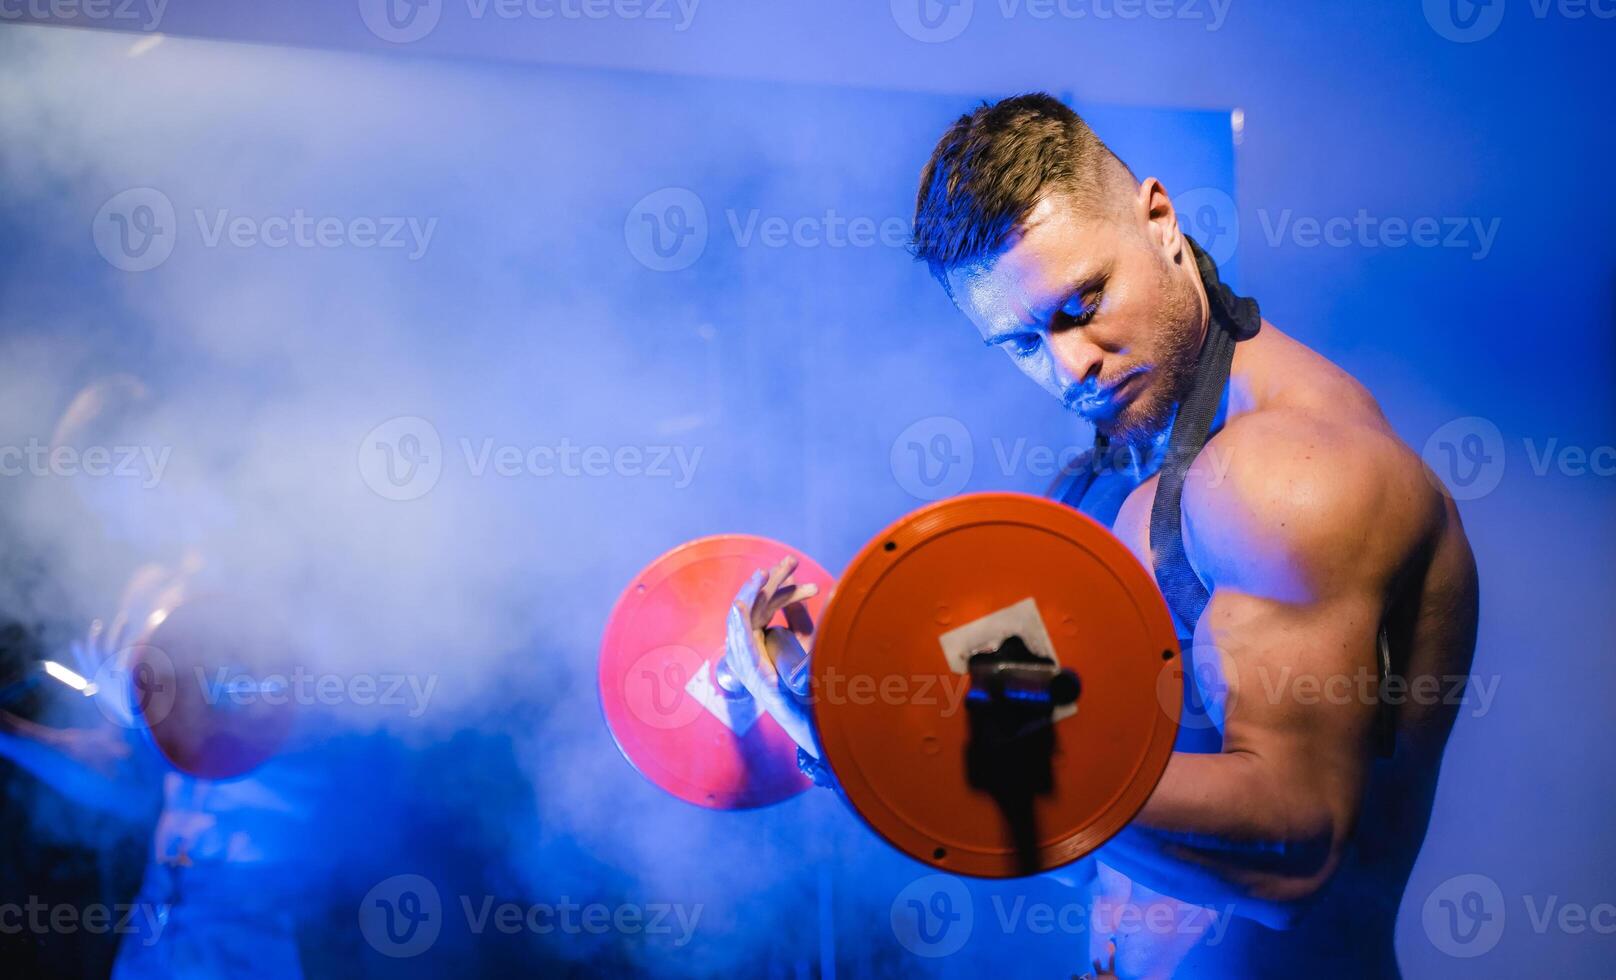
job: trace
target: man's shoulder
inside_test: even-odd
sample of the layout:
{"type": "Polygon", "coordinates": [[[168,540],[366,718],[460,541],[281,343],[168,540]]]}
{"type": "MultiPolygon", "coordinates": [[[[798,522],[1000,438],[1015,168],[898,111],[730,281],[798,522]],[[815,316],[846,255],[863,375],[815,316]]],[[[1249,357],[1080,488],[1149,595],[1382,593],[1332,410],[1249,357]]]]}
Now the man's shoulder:
{"type": "Polygon", "coordinates": [[[1208,443],[1184,487],[1185,536],[1198,571],[1215,582],[1239,582],[1249,576],[1291,578],[1303,593],[1340,574],[1391,571],[1400,565],[1442,513],[1442,501],[1425,474],[1423,463],[1385,424],[1378,411],[1343,404],[1334,413],[1294,404],[1259,409],[1237,416],[1208,443]]]}

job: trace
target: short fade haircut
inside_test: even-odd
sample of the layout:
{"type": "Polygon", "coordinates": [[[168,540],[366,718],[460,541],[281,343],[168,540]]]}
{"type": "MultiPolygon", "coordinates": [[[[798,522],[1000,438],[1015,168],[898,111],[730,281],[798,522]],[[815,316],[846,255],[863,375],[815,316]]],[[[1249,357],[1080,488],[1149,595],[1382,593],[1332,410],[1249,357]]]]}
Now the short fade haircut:
{"type": "Polygon", "coordinates": [[[1107,200],[1107,181],[1117,172],[1133,174],[1074,110],[1047,93],[1029,93],[982,105],[959,118],[941,138],[921,174],[910,248],[916,259],[927,263],[934,277],[947,288],[946,274],[952,269],[1000,251],[1021,228],[1038,201],[1051,192],[1065,192],[1078,207],[1091,214],[1108,213],[1115,205],[1107,200]]]}

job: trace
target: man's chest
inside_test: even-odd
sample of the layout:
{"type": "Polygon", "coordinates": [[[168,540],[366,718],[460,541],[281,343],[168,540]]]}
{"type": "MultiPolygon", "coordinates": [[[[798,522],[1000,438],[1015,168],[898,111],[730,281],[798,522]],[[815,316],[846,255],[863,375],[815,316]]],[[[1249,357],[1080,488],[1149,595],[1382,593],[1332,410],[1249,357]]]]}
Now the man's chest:
{"type": "Polygon", "coordinates": [[[1112,531],[1147,569],[1152,567],[1149,530],[1154,497],[1159,480],[1153,475],[1141,481],[1126,473],[1105,473],[1097,478],[1086,496],[1082,510],[1108,524],[1112,531]]]}

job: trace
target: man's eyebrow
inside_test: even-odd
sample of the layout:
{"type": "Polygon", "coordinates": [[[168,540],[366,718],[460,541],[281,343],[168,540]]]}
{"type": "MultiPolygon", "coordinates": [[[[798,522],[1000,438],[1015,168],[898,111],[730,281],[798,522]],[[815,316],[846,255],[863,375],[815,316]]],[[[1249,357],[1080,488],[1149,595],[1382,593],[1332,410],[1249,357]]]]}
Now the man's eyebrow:
{"type": "Polygon", "coordinates": [[[1037,332],[1040,326],[1047,324],[1073,297],[1085,294],[1098,287],[1104,281],[1104,275],[1097,272],[1076,277],[1072,283],[1060,293],[1061,299],[1048,313],[1034,313],[1035,321],[1032,325],[1018,324],[1016,328],[997,332],[984,339],[984,346],[994,347],[1021,336],[1037,332]]]}

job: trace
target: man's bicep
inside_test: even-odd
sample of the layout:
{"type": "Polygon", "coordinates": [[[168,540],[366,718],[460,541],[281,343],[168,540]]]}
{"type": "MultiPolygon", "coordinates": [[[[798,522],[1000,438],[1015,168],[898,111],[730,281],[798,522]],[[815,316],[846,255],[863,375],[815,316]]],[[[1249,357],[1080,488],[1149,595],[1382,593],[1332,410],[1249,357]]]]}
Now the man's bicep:
{"type": "Polygon", "coordinates": [[[1411,484],[1399,452],[1388,440],[1305,419],[1284,418],[1231,425],[1215,440],[1226,457],[1240,461],[1223,478],[1185,487],[1185,551],[1212,595],[1196,626],[1192,666],[1224,738],[1219,753],[1175,753],[1150,800],[1113,850],[1138,874],[1155,875],[1164,888],[1215,895],[1221,887],[1242,898],[1289,908],[1317,893],[1333,874],[1358,818],[1370,762],[1379,688],[1377,639],[1388,595],[1423,526],[1429,488],[1411,484]]]}
{"type": "Polygon", "coordinates": [[[1134,825],[1108,849],[1131,876],[1143,875],[1152,888],[1201,904],[1229,895],[1248,904],[1254,917],[1273,925],[1285,918],[1276,912],[1315,894],[1332,875],[1357,820],[1368,763],[1373,698],[1344,690],[1332,677],[1352,678],[1361,665],[1372,670],[1374,600],[1365,596],[1306,603],[1279,601],[1224,587],[1216,590],[1197,628],[1193,652],[1196,675],[1224,736],[1222,751],[1208,754],[1177,752],[1134,825]]]}
{"type": "Polygon", "coordinates": [[[1223,481],[1186,490],[1187,547],[1195,567],[1212,585],[1212,597],[1196,628],[1196,646],[1220,665],[1228,693],[1223,710],[1225,752],[1249,753],[1301,782],[1352,783],[1367,767],[1378,697],[1378,634],[1392,584],[1430,522],[1432,494],[1402,446],[1385,434],[1290,414],[1231,427],[1219,436],[1222,450],[1241,461],[1223,481]]]}
{"type": "Polygon", "coordinates": [[[1332,824],[1353,821],[1367,764],[1378,694],[1377,639],[1382,602],[1370,589],[1351,589],[1301,602],[1275,600],[1226,587],[1215,590],[1195,633],[1196,679],[1223,734],[1223,752],[1245,755],[1263,768],[1289,806],[1321,818],[1326,810],[1332,824]]]}

